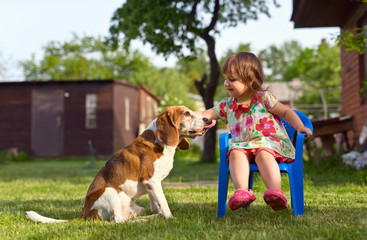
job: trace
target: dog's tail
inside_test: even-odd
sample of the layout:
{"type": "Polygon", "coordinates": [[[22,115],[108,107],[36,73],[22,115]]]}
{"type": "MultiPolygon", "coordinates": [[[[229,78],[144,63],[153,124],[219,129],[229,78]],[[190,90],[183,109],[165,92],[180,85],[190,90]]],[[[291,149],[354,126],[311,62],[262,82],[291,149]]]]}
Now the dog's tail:
{"type": "Polygon", "coordinates": [[[66,222],[69,220],[60,220],[46,217],[42,216],[37,213],[33,211],[27,211],[26,214],[31,220],[35,222],[48,223],[62,222],[66,222]]]}

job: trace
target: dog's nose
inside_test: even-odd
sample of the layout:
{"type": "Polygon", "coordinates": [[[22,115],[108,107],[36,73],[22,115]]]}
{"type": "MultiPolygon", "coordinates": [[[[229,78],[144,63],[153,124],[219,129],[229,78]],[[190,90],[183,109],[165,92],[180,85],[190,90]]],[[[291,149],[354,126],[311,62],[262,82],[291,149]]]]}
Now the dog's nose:
{"type": "Polygon", "coordinates": [[[208,119],[204,117],[203,120],[205,123],[208,123],[209,120],[208,119]]]}

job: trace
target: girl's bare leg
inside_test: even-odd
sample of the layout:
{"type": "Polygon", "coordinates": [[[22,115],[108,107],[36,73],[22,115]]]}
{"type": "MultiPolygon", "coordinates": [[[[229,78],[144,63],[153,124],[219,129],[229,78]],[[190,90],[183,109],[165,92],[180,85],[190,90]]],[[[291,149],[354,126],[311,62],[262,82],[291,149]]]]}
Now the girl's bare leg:
{"type": "Polygon", "coordinates": [[[255,161],[259,169],[259,171],[263,180],[265,184],[268,189],[277,189],[281,190],[281,176],[279,167],[273,155],[268,152],[263,150],[258,153],[255,158],[255,161]]]}
{"type": "Polygon", "coordinates": [[[236,150],[232,150],[229,157],[229,165],[232,181],[236,189],[241,189],[248,190],[249,172],[250,174],[249,162],[247,157],[243,152],[236,150]]]}

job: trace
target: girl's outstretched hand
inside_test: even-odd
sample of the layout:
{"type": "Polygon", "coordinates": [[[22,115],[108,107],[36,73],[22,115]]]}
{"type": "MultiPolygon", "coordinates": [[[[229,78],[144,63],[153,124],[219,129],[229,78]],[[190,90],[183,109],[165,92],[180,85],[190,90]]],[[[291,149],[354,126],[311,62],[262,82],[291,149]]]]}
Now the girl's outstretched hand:
{"type": "Polygon", "coordinates": [[[299,126],[296,130],[297,130],[297,133],[305,133],[307,134],[307,138],[308,137],[312,136],[312,131],[308,128],[303,126],[299,126]]]}

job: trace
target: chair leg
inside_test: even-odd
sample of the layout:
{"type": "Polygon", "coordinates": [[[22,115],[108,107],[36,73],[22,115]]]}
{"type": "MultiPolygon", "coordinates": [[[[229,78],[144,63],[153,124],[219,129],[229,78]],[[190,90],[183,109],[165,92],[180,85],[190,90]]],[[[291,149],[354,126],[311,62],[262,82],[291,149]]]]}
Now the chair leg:
{"type": "Polygon", "coordinates": [[[219,168],[219,172],[218,189],[218,207],[217,214],[219,218],[223,218],[225,216],[226,210],[227,201],[228,185],[228,177],[229,173],[228,168],[219,168]]]}
{"type": "Polygon", "coordinates": [[[249,179],[249,189],[252,189],[253,187],[254,176],[254,172],[250,172],[249,179]]]}
{"type": "Polygon", "coordinates": [[[303,178],[303,174],[293,174],[296,172],[290,169],[288,172],[290,185],[291,197],[291,202],[293,210],[294,216],[304,215],[304,199],[303,178]]]}

